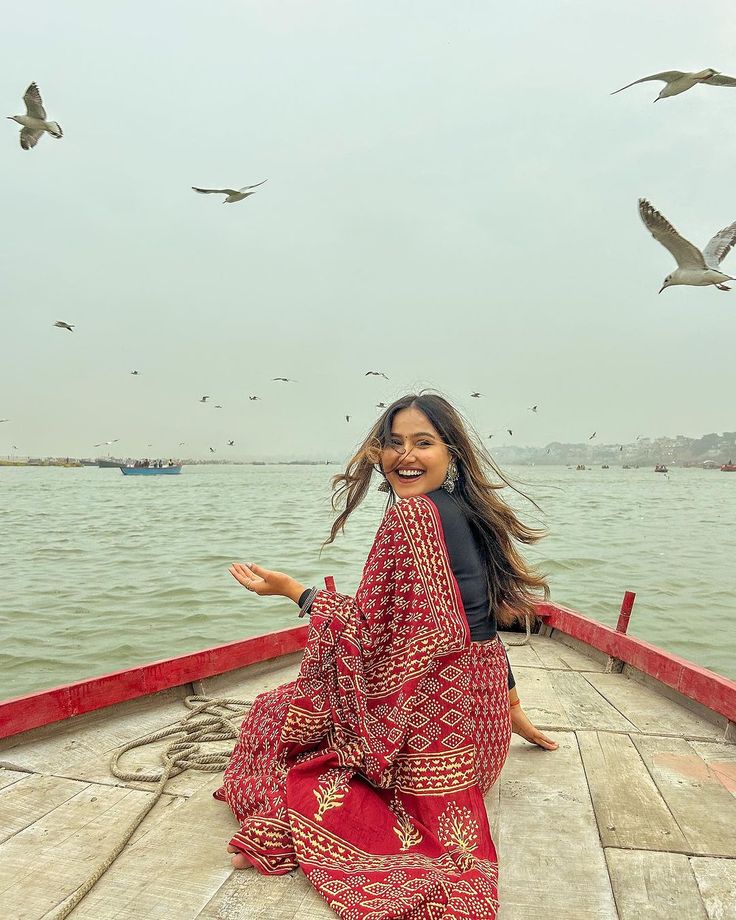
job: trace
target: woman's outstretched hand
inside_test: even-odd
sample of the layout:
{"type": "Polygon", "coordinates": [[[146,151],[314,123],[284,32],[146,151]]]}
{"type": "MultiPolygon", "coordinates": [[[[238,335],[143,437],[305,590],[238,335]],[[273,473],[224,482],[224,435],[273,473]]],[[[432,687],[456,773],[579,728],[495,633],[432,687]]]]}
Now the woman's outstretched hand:
{"type": "Polygon", "coordinates": [[[248,590],[260,596],[284,596],[297,603],[305,587],[288,575],[284,573],[263,568],[253,563],[249,564],[235,563],[228,568],[234,578],[248,590]]]}
{"type": "Polygon", "coordinates": [[[511,713],[512,731],[531,743],[539,746],[547,750],[555,750],[559,747],[558,743],[549,738],[536,728],[522,709],[520,705],[516,705],[511,708],[511,713]]]}

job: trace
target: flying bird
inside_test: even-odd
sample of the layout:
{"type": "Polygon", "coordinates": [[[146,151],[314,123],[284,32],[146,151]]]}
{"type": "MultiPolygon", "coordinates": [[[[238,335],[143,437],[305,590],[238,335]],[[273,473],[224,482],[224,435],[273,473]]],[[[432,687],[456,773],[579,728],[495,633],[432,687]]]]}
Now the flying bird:
{"type": "Polygon", "coordinates": [[[250,401],[253,401],[260,400],[260,397],[256,395],[251,395],[248,397],[250,401]]]}
{"type": "Polygon", "coordinates": [[[646,199],[639,199],[639,209],[642,220],[654,238],[670,252],[677,262],[678,268],[665,278],[659,293],[669,286],[678,285],[707,286],[712,284],[720,290],[732,290],[723,283],[736,279],[720,271],[719,266],[736,242],[736,222],[721,230],[708,242],[702,252],[678,233],[670,223],[646,199]]]}
{"type": "Polygon", "coordinates": [[[589,436],[588,440],[591,440],[596,437],[597,432],[595,431],[589,436]]]}
{"type": "Polygon", "coordinates": [[[186,442],[179,442],[178,446],[184,446],[186,442]]]}
{"type": "Polygon", "coordinates": [[[506,429],[509,435],[512,436],[513,436],[513,431],[510,429],[506,429]]]}
{"type": "Polygon", "coordinates": [[[62,321],[58,321],[54,323],[54,327],[62,328],[72,332],[75,324],[69,324],[62,321]]]}
{"type": "Polygon", "coordinates": [[[94,444],[93,447],[100,447],[104,445],[110,446],[110,445],[119,441],[118,437],[115,439],[106,441],[98,443],[99,444],[94,444]]]}
{"type": "Polygon", "coordinates": [[[213,406],[217,409],[222,409],[223,407],[223,406],[219,404],[217,404],[213,406]]]}
{"type": "Polygon", "coordinates": [[[533,405],[535,406],[529,407],[529,408],[531,412],[536,413],[537,413],[538,407],[538,405],[533,405]]]}
{"type": "Polygon", "coordinates": [[[350,415],[345,415],[346,422],[350,423],[350,415]]]}
{"type": "Polygon", "coordinates": [[[0,419],[0,423],[7,422],[8,422],[11,420],[7,418],[2,418],[4,419],[0,419]]]}
{"type": "Polygon", "coordinates": [[[228,440],[228,446],[234,446],[234,440],[228,440]]]}
{"type": "Polygon", "coordinates": [[[139,375],[140,372],[138,370],[134,370],[129,373],[132,375],[139,375]]]}
{"type": "Polygon", "coordinates": [[[239,189],[232,189],[228,188],[220,189],[205,189],[197,187],[192,187],[192,189],[201,194],[223,194],[227,196],[222,203],[234,203],[242,200],[255,193],[251,190],[265,183],[268,180],[264,180],[253,185],[243,187],[239,189]]]}
{"type": "Polygon", "coordinates": [[[13,120],[22,126],[20,134],[20,144],[23,150],[29,150],[35,146],[44,132],[48,133],[55,138],[61,138],[63,134],[61,127],[57,122],[48,121],[38,86],[34,81],[27,89],[23,97],[26,108],[26,115],[8,116],[9,120],[13,120]]]}
{"type": "Polygon", "coordinates": [[[492,439],[494,436],[494,434],[489,434],[488,437],[488,439],[492,439]]]}
{"type": "Polygon", "coordinates": [[[380,403],[376,404],[376,408],[383,409],[387,408],[386,404],[383,402],[378,402],[380,403]]]}
{"type": "Polygon", "coordinates": [[[216,452],[214,448],[210,447],[209,448],[210,452],[216,452]]]}
{"type": "Polygon", "coordinates": [[[211,397],[207,395],[203,395],[199,401],[203,403],[204,403],[211,397]]]}
{"type": "Polygon", "coordinates": [[[293,379],[282,377],[271,378],[274,381],[289,382],[296,383],[297,381],[293,379]]]}
{"type": "Polygon", "coordinates": [[[479,392],[474,392],[470,394],[471,396],[471,398],[479,398],[483,396],[483,394],[479,392]]]}
{"type": "Polygon", "coordinates": [[[385,373],[377,371],[369,371],[364,374],[364,376],[378,376],[382,377],[387,380],[389,379],[385,373]]]}
{"type": "Polygon", "coordinates": [[[736,86],[736,79],[723,75],[711,68],[696,72],[665,71],[639,79],[611,93],[613,95],[632,86],[645,82],[659,80],[665,83],[655,101],[682,93],[690,89],[699,83],[704,83],[717,86],[736,86]]]}

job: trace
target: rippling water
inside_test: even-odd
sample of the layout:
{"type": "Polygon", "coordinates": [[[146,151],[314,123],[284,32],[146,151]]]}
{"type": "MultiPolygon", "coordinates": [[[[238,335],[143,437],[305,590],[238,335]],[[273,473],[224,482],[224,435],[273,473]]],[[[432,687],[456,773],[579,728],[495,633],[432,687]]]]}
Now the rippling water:
{"type": "MultiPolygon", "coordinates": [[[[334,574],[340,591],[353,592],[382,511],[384,498],[374,492],[350,522],[345,536],[319,554],[330,524],[329,481],[337,467],[188,466],[179,477],[124,477],[115,469],[0,468],[0,699],[297,624],[293,603],[249,595],[226,571],[231,561],[255,561],[271,568],[285,570],[307,584],[319,583],[325,574],[334,574]]],[[[675,470],[667,476],[643,469],[574,471],[563,468],[521,468],[507,470],[542,507],[542,515],[516,495],[512,501],[528,523],[545,525],[550,536],[526,555],[549,575],[553,600],[613,625],[625,589],[638,592],[629,632],[730,677],[736,677],[734,522],[736,518],[736,476],[701,470],[675,470]]]]}

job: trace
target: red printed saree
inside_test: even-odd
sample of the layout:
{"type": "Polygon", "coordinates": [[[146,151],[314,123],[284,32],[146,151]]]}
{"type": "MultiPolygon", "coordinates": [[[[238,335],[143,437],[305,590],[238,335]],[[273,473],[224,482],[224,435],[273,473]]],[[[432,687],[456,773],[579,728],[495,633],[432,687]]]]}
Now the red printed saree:
{"type": "Polygon", "coordinates": [[[231,841],[265,874],[281,874],[300,866],[319,893],[343,920],[435,920],[495,918],[497,906],[497,862],[482,795],[500,771],[510,740],[506,663],[500,640],[481,646],[470,643],[468,627],[442,535],[438,511],[430,499],[419,497],[402,501],[388,512],[373,543],[355,599],[320,590],[313,605],[308,641],[297,680],[258,697],[245,723],[216,798],[227,801],[242,827],[231,841]]]}

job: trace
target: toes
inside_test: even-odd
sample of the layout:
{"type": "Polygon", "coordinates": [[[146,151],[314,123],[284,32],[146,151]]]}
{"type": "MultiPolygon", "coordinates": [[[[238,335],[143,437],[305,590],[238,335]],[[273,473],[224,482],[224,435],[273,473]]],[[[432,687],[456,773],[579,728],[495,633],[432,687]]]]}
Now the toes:
{"type": "Polygon", "coordinates": [[[233,856],[231,861],[233,868],[239,870],[246,869],[252,867],[252,864],[243,853],[238,853],[233,856]]]}

